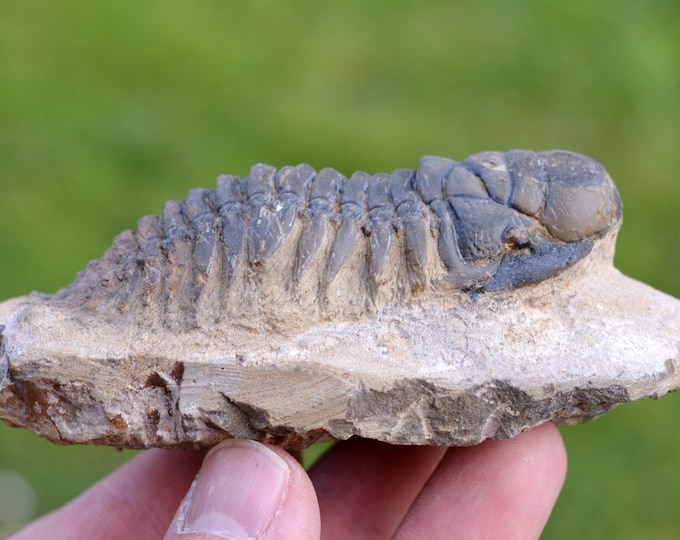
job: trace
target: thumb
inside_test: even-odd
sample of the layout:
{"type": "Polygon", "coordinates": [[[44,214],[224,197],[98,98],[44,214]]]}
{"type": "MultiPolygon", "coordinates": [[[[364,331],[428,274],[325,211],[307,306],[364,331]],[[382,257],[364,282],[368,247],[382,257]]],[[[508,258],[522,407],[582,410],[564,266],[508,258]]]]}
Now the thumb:
{"type": "Polygon", "coordinates": [[[235,439],[225,441],[213,448],[206,456],[201,469],[180,506],[165,536],[166,540],[264,539],[269,540],[294,538],[302,540],[318,539],[320,534],[320,516],[318,503],[311,481],[299,463],[283,450],[252,441],[235,439]]]}

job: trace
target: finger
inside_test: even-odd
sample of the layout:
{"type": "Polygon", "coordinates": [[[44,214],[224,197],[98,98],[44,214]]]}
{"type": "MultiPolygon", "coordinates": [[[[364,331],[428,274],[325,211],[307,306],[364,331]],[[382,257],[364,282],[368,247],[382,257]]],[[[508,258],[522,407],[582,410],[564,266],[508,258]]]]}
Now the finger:
{"type": "Polygon", "coordinates": [[[416,500],[395,535],[395,539],[426,538],[514,538],[523,539],[538,538],[551,512],[563,483],[566,472],[566,455],[561,436],[553,424],[546,424],[509,440],[501,441],[487,441],[476,447],[456,448],[449,450],[416,500]]]}
{"type": "Polygon", "coordinates": [[[290,455],[281,449],[252,441],[240,440],[229,440],[220,444],[209,452],[198,476],[178,510],[165,538],[169,540],[197,540],[234,539],[241,538],[275,540],[291,539],[308,540],[319,538],[319,510],[313,486],[301,465],[290,455]]]}
{"type": "Polygon", "coordinates": [[[202,454],[190,452],[159,450],[150,450],[132,460],[62,508],[51,513],[18,532],[12,540],[19,540],[40,538],[61,539],[145,539],[162,537],[199,467],[202,459],[202,454]]]}
{"type": "Polygon", "coordinates": [[[357,439],[337,444],[310,470],[310,476],[316,488],[321,512],[322,536],[324,540],[339,539],[390,538],[406,512],[445,452],[446,448],[432,447],[396,446],[365,439],[357,439]]]}

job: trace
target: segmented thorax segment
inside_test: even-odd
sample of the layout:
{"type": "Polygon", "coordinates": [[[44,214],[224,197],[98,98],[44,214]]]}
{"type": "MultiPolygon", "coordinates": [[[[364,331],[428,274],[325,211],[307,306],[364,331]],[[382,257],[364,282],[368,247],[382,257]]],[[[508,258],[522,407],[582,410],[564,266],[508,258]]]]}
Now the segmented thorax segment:
{"type": "Polygon", "coordinates": [[[194,189],[184,201],[167,201],[161,215],[140,218],[136,232],[125,231],[101,259],[90,263],[71,286],[53,297],[53,301],[135,318],[184,329],[232,320],[237,324],[260,317],[274,324],[284,324],[289,316],[358,317],[393,302],[412,302],[448,294],[509,290],[548,279],[588,254],[594,241],[621,223],[621,205],[618,193],[603,167],[585,156],[563,151],[542,152],[481,152],[458,163],[445,158],[423,157],[416,170],[398,169],[389,174],[356,172],[348,178],[330,167],[317,172],[306,164],[278,169],[258,163],[245,178],[220,176],[214,190],[194,189]]]}

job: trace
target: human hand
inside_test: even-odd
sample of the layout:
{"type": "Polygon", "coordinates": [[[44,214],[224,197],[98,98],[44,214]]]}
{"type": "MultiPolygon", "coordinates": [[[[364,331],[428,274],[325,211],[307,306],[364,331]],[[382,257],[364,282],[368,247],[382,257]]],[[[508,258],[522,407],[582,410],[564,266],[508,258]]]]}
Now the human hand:
{"type": "Polygon", "coordinates": [[[538,538],[560,491],[566,471],[566,454],[558,430],[550,423],[505,441],[487,441],[475,447],[457,448],[393,446],[369,440],[358,439],[337,444],[307,474],[292,456],[278,448],[243,440],[225,441],[208,453],[196,481],[192,483],[203,457],[189,452],[152,450],[139,456],[64,507],[36,521],[11,538],[18,540],[39,538],[138,539],[197,540],[257,538],[306,540],[315,539],[337,539],[538,538]]]}

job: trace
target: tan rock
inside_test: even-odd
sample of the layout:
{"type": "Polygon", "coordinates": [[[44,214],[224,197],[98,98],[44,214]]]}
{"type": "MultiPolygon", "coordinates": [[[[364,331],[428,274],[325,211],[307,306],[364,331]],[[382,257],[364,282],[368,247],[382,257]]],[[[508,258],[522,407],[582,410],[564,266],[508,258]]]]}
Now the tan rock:
{"type": "Polygon", "coordinates": [[[305,165],[279,171],[257,165],[246,179],[222,176],[215,191],[194,190],[185,202],[168,202],[161,218],[143,217],[136,233],[123,232],[103,258],[90,264],[67,289],[51,297],[33,296],[0,303],[0,417],[10,424],[26,427],[57,443],[107,444],[122,447],[209,447],[225,437],[248,437],[300,449],[318,440],[362,436],[399,444],[472,445],[489,438],[507,438],[547,421],[576,422],[598,416],[619,403],[660,396],[680,386],[680,302],[620,274],[611,264],[622,208],[613,184],[599,164],[567,152],[479,154],[458,164],[441,158],[424,158],[416,171],[395,171],[389,176],[354,174],[349,180],[328,169],[317,174],[305,165]]]}

